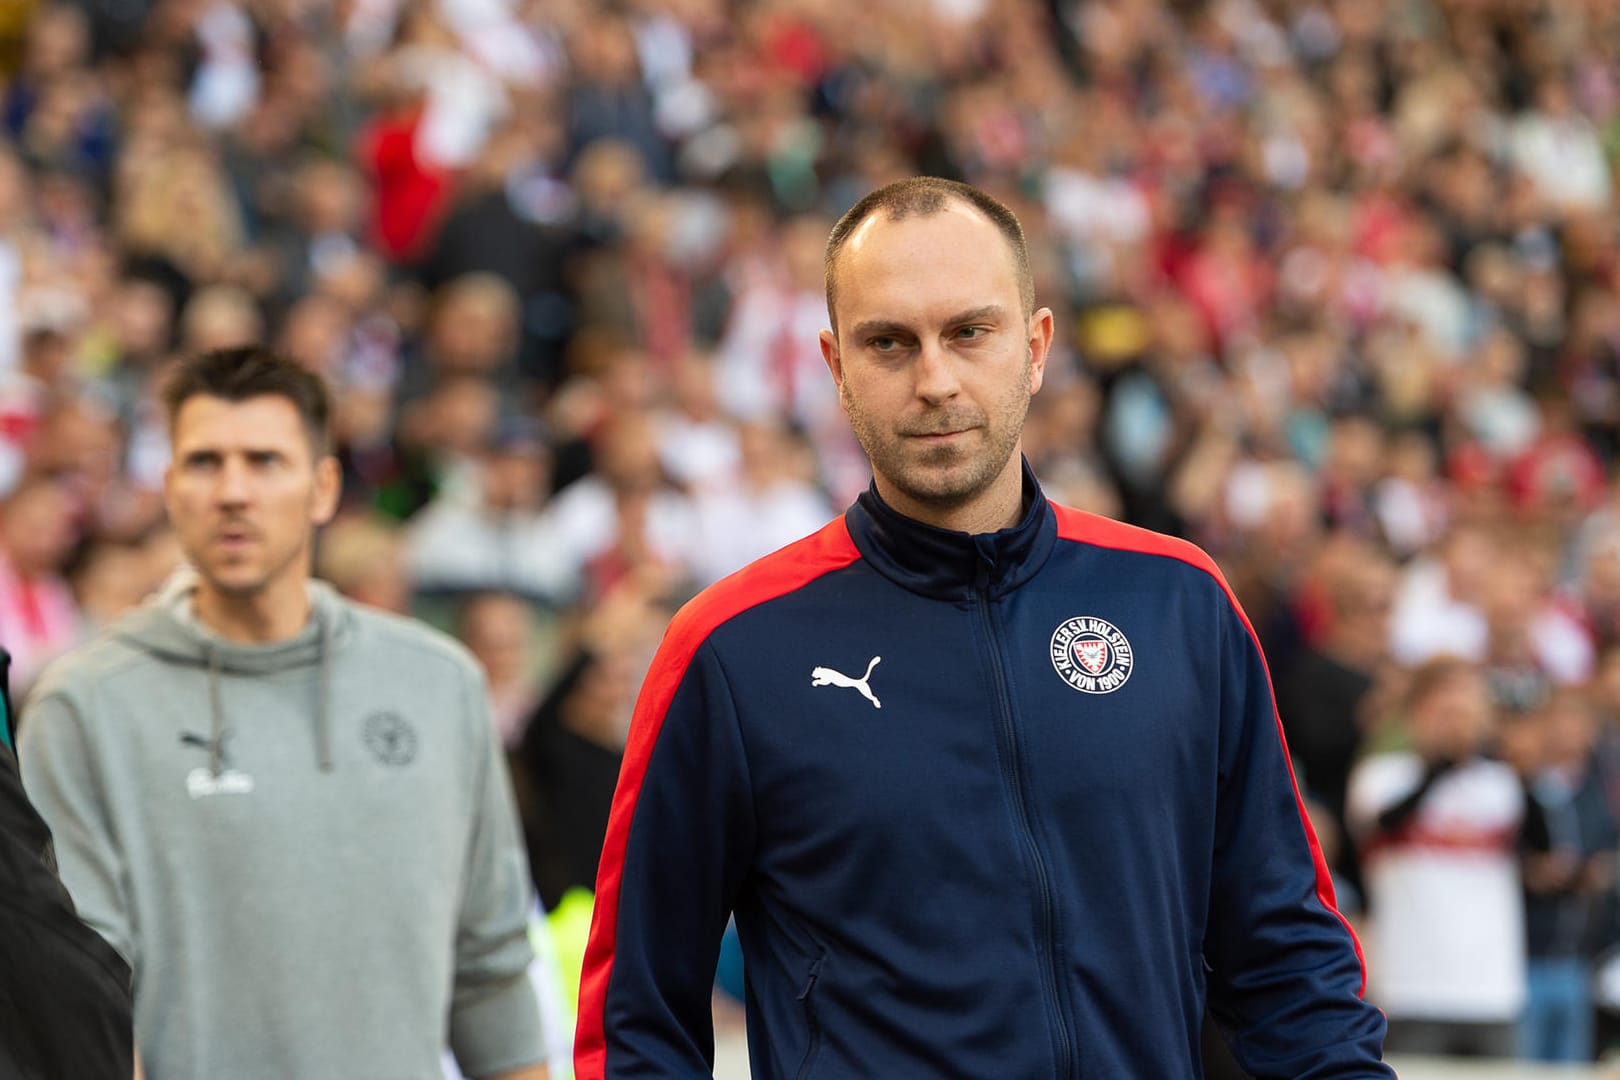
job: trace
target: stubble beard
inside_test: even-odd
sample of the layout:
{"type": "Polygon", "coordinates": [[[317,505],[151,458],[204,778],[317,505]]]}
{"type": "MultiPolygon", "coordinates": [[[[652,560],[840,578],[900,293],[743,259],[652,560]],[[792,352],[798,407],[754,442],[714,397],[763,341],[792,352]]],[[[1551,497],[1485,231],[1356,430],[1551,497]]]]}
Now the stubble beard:
{"type": "Polygon", "coordinates": [[[1001,475],[1019,442],[1031,396],[1031,355],[1027,352],[1021,377],[996,404],[993,417],[977,406],[956,406],[933,410],[900,426],[869,415],[844,386],[841,397],[855,435],[868,457],[874,471],[911,501],[943,509],[953,509],[970,504],[1001,475]],[[926,447],[920,455],[906,445],[909,437],[917,434],[970,429],[981,433],[974,446],[963,447],[951,444],[926,447]]]}

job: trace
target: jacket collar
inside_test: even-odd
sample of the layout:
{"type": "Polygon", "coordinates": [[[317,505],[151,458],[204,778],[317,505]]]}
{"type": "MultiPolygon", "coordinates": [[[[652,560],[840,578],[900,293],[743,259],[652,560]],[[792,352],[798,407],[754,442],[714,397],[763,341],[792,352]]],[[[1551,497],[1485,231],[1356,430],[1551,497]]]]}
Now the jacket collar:
{"type": "Polygon", "coordinates": [[[1023,486],[1028,508],[1020,523],[995,533],[973,534],[936,528],[901,514],[882,501],[873,484],[845,514],[849,532],[862,556],[875,570],[909,591],[942,599],[967,600],[982,588],[995,598],[1020,587],[1041,569],[1055,544],[1057,529],[1055,516],[1026,460],[1023,464],[1023,486]]]}

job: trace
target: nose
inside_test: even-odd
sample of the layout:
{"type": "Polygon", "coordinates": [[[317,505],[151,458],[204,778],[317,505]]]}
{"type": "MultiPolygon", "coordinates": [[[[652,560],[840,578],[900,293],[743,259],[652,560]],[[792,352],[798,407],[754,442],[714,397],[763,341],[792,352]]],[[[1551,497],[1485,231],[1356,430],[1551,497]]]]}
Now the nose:
{"type": "Polygon", "coordinates": [[[223,506],[239,506],[245,504],[248,500],[250,478],[245,463],[233,457],[227,457],[219,469],[215,493],[216,502],[223,506]]]}
{"type": "Polygon", "coordinates": [[[914,368],[914,372],[917,396],[932,405],[940,404],[953,398],[960,390],[959,380],[952,359],[945,348],[937,341],[925,342],[919,352],[914,368]]]}

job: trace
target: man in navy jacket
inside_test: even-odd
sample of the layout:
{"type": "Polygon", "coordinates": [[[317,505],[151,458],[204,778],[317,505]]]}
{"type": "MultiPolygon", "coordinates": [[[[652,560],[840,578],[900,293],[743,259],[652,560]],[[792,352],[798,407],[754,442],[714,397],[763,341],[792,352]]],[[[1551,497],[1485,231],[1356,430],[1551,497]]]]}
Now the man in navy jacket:
{"type": "Polygon", "coordinates": [[[966,185],[918,178],[873,192],[839,221],[827,246],[828,330],[820,344],[845,409],[873,465],[874,485],[839,521],[704,591],[674,619],[641,692],[608,831],[582,988],[576,1059],[580,1079],[711,1075],[710,990],[719,938],[734,911],[746,954],[750,1052],[756,1078],[911,1077],[1175,1080],[1199,1076],[1199,1023],[1208,1004],[1241,1064],[1258,1078],[1390,1078],[1380,1060],[1384,1018],[1363,1000],[1359,945],[1335,908],[1328,875],[1293,782],[1265,665],[1252,630],[1212,560],[1192,545],[1048,503],[1017,450],[1030,396],[1040,388],[1054,326],[1050,309],[1036,309],[1022,229],[1007,208],[966,185]]]}

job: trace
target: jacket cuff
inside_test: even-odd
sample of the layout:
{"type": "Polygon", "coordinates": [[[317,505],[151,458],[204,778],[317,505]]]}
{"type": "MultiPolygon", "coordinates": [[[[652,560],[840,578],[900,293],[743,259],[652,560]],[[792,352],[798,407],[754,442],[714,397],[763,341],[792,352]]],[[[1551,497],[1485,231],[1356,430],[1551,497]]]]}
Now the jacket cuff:
{"type": "Polygon", "coordinates": [[[546,1061],[547,1055],[538,1000],[527,972],[523,972],[508,980],[457,993],[450,1020],[450,1044],[462,1072],[469,1077],[481,1078],[546,1061]]]}

